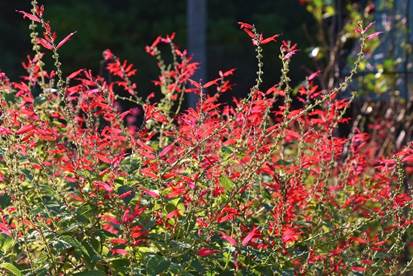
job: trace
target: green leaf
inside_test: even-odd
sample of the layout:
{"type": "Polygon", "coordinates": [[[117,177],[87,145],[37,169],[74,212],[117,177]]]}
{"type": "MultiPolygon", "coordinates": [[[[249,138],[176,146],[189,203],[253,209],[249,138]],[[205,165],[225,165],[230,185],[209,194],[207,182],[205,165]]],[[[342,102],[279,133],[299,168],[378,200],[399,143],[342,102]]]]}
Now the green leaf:
{"type": "Polygon", "coordinates": [[[196,270],[199,274],[200,275],[204,274],[205,272],[205,270],[202,265],[200,261],[196,259],[191,262],[191,267],[196,270]]]}
{"type": "Polygon", "coordinates": [[[6,194],[5,193],[0,195],[0,208],[4,209],[10,205],[11,201],[10,197],[6,194]]]}
{"type": "Polygon", "coordinates": [[[31,181],[33,180],[33,174],[30,170],[26,169],[22,169],[21,172],[27,177],[25,178],[31,181]]]}
{"type": "Polygon", "coordinates": [[[3,95],[3,97],[7,103],[11,104],[16,103],[16,92],[12,91],[14,92],[8,93],[2,93],[3,95]]]}
{"type": "Polygon", "coordinates": [[[170,263],[165,257],[156,255],[150,258],[147,263],[147,273],[151,275],[154,275],[159,274],[166,271],[169,267],[170,263]]]}
{"type": "Polygon", "coordinates": [[[220,184],[222,185],[226,192],[228,192],[232,190],[234,186],[234,184],[231,179],[230,179],[226,176],[221,176],[220,179],[220,184]]]}
{"type": "Polygon", "coordinates": [[[3,254],[7,254],[13,247],[15,243],[13,239],[10,237],[4,234],[0,234],[0,247],[3,254]]]}
{"type": "Polygon", "coordinates": [[[123,271],[126,269],[124,268],[128,266],[128,260],[124,259],[116,259],[111,262],[112,263],[112,267],[113,267],[115,271],[123,271]]]}
{"type": "Polygon", "coordinates": [[[171,263],[169,267],[169,272],[170,272],[176,275],[182,275],[183,270],[181,265],[176,263],[171,263]]]}
{"type": "Polygon", "coordinates": [[[61,239],[69,244],[74,248],[76,253],[79,257],[83,258],[89,263],[93,262],[92,261],[92,256],[91,258],[90,253],[86,247],[79,241],[74,237],[66,235],[65,235],[61,237],[61,239]]]}
{"type": "Polygon", "coordinates": [[[1,268],[8,271],[14,275],[18,276],[22,275],[21,271],[16,266],[11,263],[2,263],[1,265],[0,263],[0,268],[1,268]]]}
{"type": "Polygon", "coordinates": [[[59,240],[51,241],[50,243],[53,249],[54,249],[59,253],[63,252],[65,250],[72,248],[72,245],[66,241],[62,239],[57,239],[59,240]]]}
{"type": "Polygon", "coordinates": [[[221,150],[222,150],[222,153],[226,156],[227,156],[233,153],[233,149],[229,147],[223,146],[221,150]]]}
{"type": "Polygon", "coordinates": [[[91,223],[95,218],[96,208],[90,205],[86,204],[82,206],[77,210],[78,220],[78,221],[84,224],[86,224],[91,223]]]}
{"type": "Polygon", "coordinates": [[[93,246],[90,241],[83,241],[81,244],[83,245],[81,246],[87,250],[87,255],[90,260],[91,264],[96,264],[100,259],[101,261],[101,257],[99,252],[97,252],[93,246]]]}

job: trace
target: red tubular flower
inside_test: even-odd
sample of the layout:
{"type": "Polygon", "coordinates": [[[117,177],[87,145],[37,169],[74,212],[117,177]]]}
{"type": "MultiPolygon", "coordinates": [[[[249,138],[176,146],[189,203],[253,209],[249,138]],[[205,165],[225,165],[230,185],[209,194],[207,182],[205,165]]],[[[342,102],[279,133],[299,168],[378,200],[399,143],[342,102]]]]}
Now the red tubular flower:
{"type": "Polygon", "coordinates": [[[37,42],[45,48],[49,50],[53,50],[53,48],[52,44],[45,39],[43,38],[39,38],[38,37],[37,42]]]}
{"type": "Polygon", "coordinates": [[[203,247],[199,249],[197,254],[202,257],[206,257],[217,253],[220,251],[208,248],[203,247]]]}
{"type": "Polygon", "coordinates": [[[180,215],[179,210],[177,209],[173,211],[171,211],[171,212],[167,214],[166,218],[169,219],[171,219],[175,217],[179,217],[180,215]]]}
{"type": "Polygon", "coordinates": [[[128,252],[124,249],[116,248],[118,249],[112,249],[111,251],[113,255],[119,255],[124,256],[128,254],[128,252]]]}
{"type": "Polygon", "coordinates": [[[9,227],[8,225],[4,223],[0,223],[0,233],[4,234],[8,236],[11,236],[11,232],[9,227]]]}
{"type": "Polygon", "coordinates": [[[282,45],[281,48],[284,53],[285,54],[283,59],[286,60],[288,60],[299,51],[296,43],[293,44],[289,41],[282,41],[282,45]]]}
{"type": "Polygon", "coordinates": [[[282,241],[284,244],[288,244],[288,243],[297,241],[300,235],[300,233],[296,228],[290,227],[285,227],[285,229],[283,229],[282,237],[282,241]]]}
{"type": "Polygon", "coordinates": [[[253,25],[252,25],[248,23],[242,22],[238,22],[239,26],[240,24],[240,29],[251,29],[249,30],[253,29],[253,25]]]}
{"type": "Polygon", "coordinates": [[[248,245],[248,244],[254,237],[255,236],[258,229],[257,227],[254,227],[242,241],[242,246],[244,246],[248,245]]]}
{"type": "Polygon", "coordinates": [[[17,136],[18,135],[25,134],[34,130],[34,126],[32,125],[27,125],[20,128],[20,129],[16,131],[17,136]]]}
{"type": "Polygon", "coordinates": [[[36,15],[35,15],[22,11],[15,11],[23,15],[23,18],[27,18],[32,21],[39,23],[41,23],[40,17],[39,19],[36,15]]]}
{"type": "Polygon", "coordinates": [[[230,236],[226,234],[223,232],[220,233],[220,234],[222,238],[223,239],[229,243],[233,246],[236,246],[237,244],[236,240],[230,236]]]}
{"type": "Polygon", "coordinates": [[[69,41],[76,32],[73,32],[68,35],[60,42],[58,44],[56,47],[56,49],[58,49],[62,47],[67,41],[69,41]]]}
{"type": "Polygon", "coordinates": [[[264,45],[269,43],[272,42],[277,42],[277,40],[279,36],[277,33],[276,35],[274,35],[270,37],[266,38],[261,41],[261,44],[265,44],[264,45]]]}

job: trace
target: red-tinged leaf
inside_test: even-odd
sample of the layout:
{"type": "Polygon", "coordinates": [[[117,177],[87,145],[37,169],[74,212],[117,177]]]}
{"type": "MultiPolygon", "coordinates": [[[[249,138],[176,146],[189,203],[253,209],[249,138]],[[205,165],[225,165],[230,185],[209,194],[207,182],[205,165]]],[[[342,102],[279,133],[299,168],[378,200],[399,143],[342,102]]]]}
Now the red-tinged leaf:
{"type": "Polygon", "coordinates": [[[257,229],[255,226],[242,241],[242,246],[246,246],[256,234],[257,229]]]}
{"type": "Polygon", "coordinates": [[[37,42],[45,48],[49,50],[53,50],[53,46],[46,40],[43,38],[39,38],[38,37],[37,42]]]}
{"type": "Polygon", "coordinates": [[[366,39],[368,40],[372,40],[376,38],[381,34],[383,33],[381,32],[376,32],[374,33],[373,33],[369,35],[368,35],[366,39]]]}
{"type": "Polygon", "coordinates": [[[277,42],[277,38],[280,36],[277,34],[275,35],[274,35],[265,39],[264,38],[261,42],[261,44],[267,44],[271,42],[277,42]]]}
{"type": "Polygon", "coordinates": [[[199,249],[197,254],[202,257],[204,257],[218,253],[220,251],[212,249],[203,247],[199,249]]]}
{"type": "Polygon", "coordinates": [[[34,126],[32,125],[27,125],[20,128],[20,129],[16,131],[16,134],[19,135],[24,134],[33,130],[34,128],[34,126]]]}
{"type": "Polygon", "coordinates": [[[68,35],[60,42],[58,44],[56,47],[56,49],[58,49],[62,47],[67,41],[69,41],[76,32],[73,32],[68,35]]]}
{"type": "Polygon", "coordinates": [[[68,80],[72,79],[76,77],[82,72],[86,69],[80,69],[76,71],[75,71],[68,76],[67,78],[68,80]]]}
{"type": "Polygon", "coordinates": [[[23,15],[23,18],[27,18],[31,20],[31,21],[35,21],[36,22],[41,23],[41,20],[35,15],[22,11],[17,10],[16,12],[17,12],[23,15]]]}
{"type": "Polygon", "coordinates": [[[237,243],[235,239],[228,235],[223,232],[219,233],[221,234],[222,239],[226,241],[232,245],[232,246],[236,246],[237,243]]]}

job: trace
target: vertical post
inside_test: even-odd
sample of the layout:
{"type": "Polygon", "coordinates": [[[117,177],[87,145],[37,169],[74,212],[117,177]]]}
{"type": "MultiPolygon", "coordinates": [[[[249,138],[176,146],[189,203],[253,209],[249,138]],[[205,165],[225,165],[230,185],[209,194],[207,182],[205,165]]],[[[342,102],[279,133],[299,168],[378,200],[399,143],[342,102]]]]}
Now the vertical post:
{"type": "MultiPolygon", "coordinates": [[[[205,81],[206,77],[206,38],[207,16],[207,0],[187,0],[187,33],[188,49],[189,53],[193,56],[193,60],[199,63],[199,68],[193,77],[196,82],[201,80],[205,81]]],[[[199,99],[199,96],[191,92],[188,96],[188,107],[195,107],[199,99]]]]}
{"type": "Polygon", "coordinates": [[[412,54],[411,54],[413,42],[413,1],[411,0],[407,0],[406,19],[407,36],[406,43],[406,51],[405,49],[406,55],[405,68],[406,72],[405,77],[407,96],[408,99],[411,99],[413,95],[409,92],[412,90],[413,86],[412,75],[413,65],[412,54]]]}

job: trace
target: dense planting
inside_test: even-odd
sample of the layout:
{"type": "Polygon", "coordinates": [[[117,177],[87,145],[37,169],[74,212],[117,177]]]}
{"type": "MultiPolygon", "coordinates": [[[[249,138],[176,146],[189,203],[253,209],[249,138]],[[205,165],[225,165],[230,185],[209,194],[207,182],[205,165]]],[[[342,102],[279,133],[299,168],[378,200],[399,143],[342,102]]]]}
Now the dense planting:
{"type": "Polygon", "coordinates": [[[137,69],[108,50],[104,54],[111,81],[83,68],[64,77],[58,53],[74,35],[58,40],[43,16],[43,7],[34,2],[30,13],[20,12],[29,20],[34,53],[24,64],[28,74],[19,81],[11,82],[4,73],[0,73],[1,124],[0,129],[0,270],[15,275],[107,275],[174,274],[178,275],[257,274],[389,274],[404,273],[412,269],[412,200],[409,192],[410,164],[413,160],[413,148],[409,145],[399,152],[382,151],[381,142],[387,134],[384,121],[371,125],[374,136],[354,128],[346,138],[334,135],[338,125],[350,121],[344,115],[357,93],[348,98],[339,97],[350,82],[364,56],[367,41],[378,36],[360,23],[354,28],[360,37],[360,50],[350,75],[333,90],[320,90],[316,84],[318,73],[311,74],[297,89],[292,89],[288,75],[290,61],[298,50],[297,44],[287,41],[277,42],[279,35],[263,36],[250,24],[240,22],[240,27],[251,41],[257,52],[257,79],[247,98],[226,104],[220,102],[220,97],[231,90],[230,78],[236,70],[220,71],[216,79],[203,83],[191,79],[197,67],[188,54],[173,43],[174,34],[158,38],[145,50],[157,60],[160,76],[155,82],[162,100],[154,102],[152,94],[144,100],[140,95],[139,87],[130,81],[137,69]],[[280,45],[282,78],[268,89],[263,89],[262,46],[280,45]],[[196,93],[201,96],[198,108],[182,110],[185,93],[196,93]],[[119,101],[128,101],[140,109],[120,110],[119,101]],[[43,61],[50,54],[54,62],[54,69],[48,72],[43,61]],[[163,59],[160,49],[169,47],[173,56],[163,59]],[[135,122],[144,115],[143,125],[135,122]]]}

